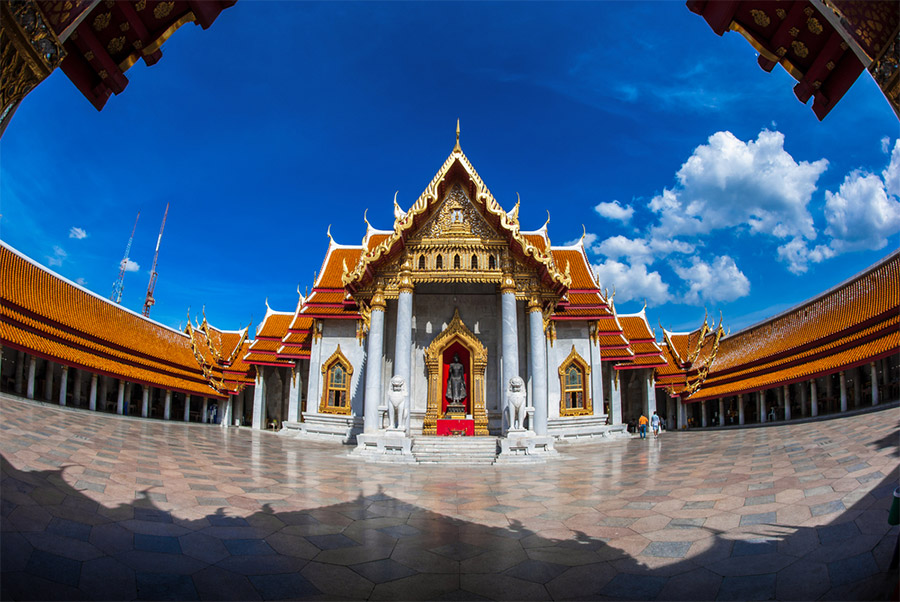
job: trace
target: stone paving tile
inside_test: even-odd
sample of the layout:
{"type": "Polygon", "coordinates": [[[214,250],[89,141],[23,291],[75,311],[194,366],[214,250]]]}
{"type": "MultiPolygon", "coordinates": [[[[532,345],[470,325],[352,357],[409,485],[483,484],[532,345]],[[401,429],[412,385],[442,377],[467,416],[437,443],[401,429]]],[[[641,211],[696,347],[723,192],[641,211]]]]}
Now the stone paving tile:
{"type": "Polygon", "coordinates": [[[900,459],[896,445],[884,447],[895,426],[865,415],[828,420],[815,426],[783,425],[742,430],[670,432],[657,440],[559,445],[562,461],[527,467],[438,467],[366,464],[344,457],[349,448],[239,429],[135,419],[30,404],[0,397],[0,457],[3,480],[0,489],[2,599],[346,599],[790,599],[884,599],[889,596],[898,574],[887,570],[897,532],[885,523],[900,459]]]}

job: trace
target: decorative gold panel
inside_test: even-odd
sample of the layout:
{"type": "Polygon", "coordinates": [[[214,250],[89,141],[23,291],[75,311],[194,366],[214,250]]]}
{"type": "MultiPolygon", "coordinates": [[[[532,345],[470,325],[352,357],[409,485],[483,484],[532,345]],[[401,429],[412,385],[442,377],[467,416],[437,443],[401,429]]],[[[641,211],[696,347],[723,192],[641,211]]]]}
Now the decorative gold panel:
{"type": "Polygon", "coordinates": [[[351,412],[350,388],[352,379],[353,367],[351,363],[341,351],[340,344],[335,351],[321,367],[321,372],[323,380],[322,387],[322,396],[320,401],[319,412],[323,413],[343,415],[349,415],[351,412]],[[328,379],[329,372],[336,364],[341,364],[346,373],[347,385],[346,393],[347,395],[345,407],[334,407],[328,405],[328,397],[330,390],[328,379]]]}
{"type": "Polygon", "coordinates": [[[425,351],[425,360],[428,376],[427,408],[423,426],[423,435],[436,435],[436,423],[440,413],[442,397],[443,353],[451,345],[458,342],[469,350],[472,366],[471,383],[471,397],[475,436],[488,436],[488,424],[485,401],[485,372],[487,364],[487,350],[462,321],[456,309],[453,318],[447,328],[435,338],[425,351]]]}
{"type": "Polygon", "coordinates": [[[577,416],[592,415],[593,411],[592,407],[592,403],[590,395],[589,378],[591,371],[590,365],[579,355],[573,345],[570,353],[558,369],[560,380],[560,416],[577,416]],[[584,404],[584,408],[566,408],[565,399],[565,377],[567,369],[574,364],[580,370],[582,377],[582,393],[584,404]]]}

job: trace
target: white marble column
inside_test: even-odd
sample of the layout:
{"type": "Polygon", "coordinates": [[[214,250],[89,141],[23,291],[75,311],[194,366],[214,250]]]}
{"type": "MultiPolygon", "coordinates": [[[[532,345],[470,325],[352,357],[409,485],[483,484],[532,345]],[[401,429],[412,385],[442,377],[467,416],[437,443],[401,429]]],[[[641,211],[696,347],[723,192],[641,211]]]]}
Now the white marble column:
{"type": "MultiPolygon", "coordinates": [[[[530,345],[529,355],[530,361],[530,371],[532,378],[532,402],[534,409],[534,424],[529,426],[538,435],[546,435],[548,420],[548,391],[546,357],[546,340],[543,329],[543,321],[542,308],[539,300],[534,298],[529,301],[528,310],[530,345]]],[[[598,404],[602,406],[602,398],[594,401],[595,406],[598,404]]]]}
{"type": "Polygon", "coordinates": [[[847,412],[847,393],[846,376],[845,371],[840,371],[839,376],[840,409],[840,412],[847,412]]]}
{"type": "Polygon", "coordinates": [[[172,397],[173,395],[171,390],[166,390],[165,393],[163,417],[166,421],[171,419],[172,397]]]}
{"type": "Polygon", "coordinates": [[[235,398],[235,404],[232,409],[233,421],[238,427],[243,426],[244,411],[245,399],[248,395],[248,391],[246,387],[235,398]]]}
{"type": "Polygon", "coordinates": [[[265,428],[265,407],[266,403],[265,396],[265,380],[262,367],[257,367],[257,373],[255,385],[253,393],[252,428],[259,430],[265,428]]]}
{"type": "Polygon", "coordinates": [[[149,401],[151,389],[150,385],[142,385],[142,397],[141,412],[141,416],[145,418],[149,417],[150,401],[149,401]]]}
{"type": "Polygon", "coordinates": [[[719,403],[719,426],[726,426],[725,409],[725,399],[720,397],[718,401],[719,403]]]}
{"type": "Polygon", "coordinates": [[[227,428],[233,424],[233,409],[235,402],[235,395],[229,395],[227,399],[222,404],[220,415],[220,427],[227,428]]]}
{"type": "Polygon", "coordinates": [[[678,429],[682,430],[687,427],[686,405],[679,396],[676,400],[676,410],[678,417],[678,429]]]}
{"type": "Polygon", "coordinates": [[[789,385],[784,385],[783,388],[784,414],[784,419],[787,421],[791,420],[792,418],[791,402],[789,385]]]}
{"type": "Polygon", "coordinates": [[[410,264],[408,258],[401,268],[397,308],[393,375],[402,377],[407,386],[407,397],[405,401],[407,412],[407,420],[403,427],[408,430],[409,418],[411,414],[411,407],[409,392],[412,388],[411,377],[412,326],[413,290],[409,272],[410,264]]]}
{"type": "Polygon", "coordinates": [[[60,381],[59,394],[59,406],[67,406],[67,395],[68,377],[68,373],[69,367],[63,364],[61,367],[60,381]]]}
{"type": "Polygon", "coordinates": [[[615,425],[622,424],[623,420],[622,409],[621,394],[619,378],[614,366],[610,366],[610,389],[611,395],[610,400],[611,424],[615,425]]]}
{"type": "Polygon", "coordinates": [[[871,405],[878,405],[879,401],[879,394],[876,364],[874,361],[869,364],[870,368],[871,396],[871,405]]]}
{"type": "Polygon", "coordinates": [[[382,388],[383,355],[384,337],[384,319],[385,301],[382,288],[380,284],[373,295],[370,305],[371,310],[369,328],[367,336],[364,411],[364,433],[373,433],[379,430],[381,426],[378,420],[378,409],[383,399],[384,392],[382,388]]]}
{"type": "Polygon", "coordinates": [[[201,418],[201,423],[205,424],[208,423],[208,403],[209,399],[206,396],[202,397],[201,418]]]}
{"type": "Polygon", "coordinates": [[[117,399],[116,413],[120,415],[124,414],[125,392],[125,382],[119,378],[118,384],[117,399]]]}
{"type": "Polygon", "coordinates": [[[765,423],[767,419],[765,403],[765,396],[763,391],[757,391],[757,405],[759,421],[761,423],[765,423]]]}
{"type": "Polygon", "coordinates": [[[98,383],[99,377],[95,372],[91,376],[89,399],[89,409],[92,411],[96,411],[97,407],[98,387],[98,383]]]}
{"type": "Polygon", "coordinates": [[[501,397],[502,433],[505,434],[509,426],[507,422],[506,411],[508,405],[507,392],[510,379],[516,376],[520,376],[518,364],[518,340],[517,311],[515,295],[515,283],[511,274],[505,272],[501,286],[501,361],[502,365],[501,372],[501,397]]]}
{"type": "Polygon", "coordinates": [[[707,404],[706,400],[700,402],[701,404],[701,427],[707,427],[707,404]]]}
{"type": "MultiPolygon", "coordinates": [[[[602,355],[599,343],[599,338],[595,336],[591,341],[589,346],[591,367],[591,392],[593,403],[593,416],[601,416],[606,413],[604,406],[604,381],[602,371],[602,355]]],[[[545,360],[547,355],[546,348],[544,344],[544,354],[545,360]]],[[[592,328],[596,329],[596,323],[592,328]]],[[[549,408],[549,396],[548,398],[548,410],[549,408]]],[[[544,339],[546,342],[546,335],[544,339]]]]}
{"type": "Polygon", "coordinates": [[[185,398],[183,416],[183,422],[190,422],[191,396],[190,394],[185,394],[185,398]]]}
{"type": "Polygon", "coordinates": [[[44,397],[47,401],[51,401],[53,397],[54,378],[55,368],[55,363],[45,359],[45,369],[44,392],[44,397]]]}
{"type": "Polygon", "coordinates": [[[810,382],[810,407],[811,411],[810,413],[811,417],[817,417],[818,415],[817,381],[814,377],[810,382]]]}
{"type": "Polygon", "coordinates": [[[646,369],[645,383],[646,407],[646,415],[648,419],[657,411],[654,374],[653,369],[646,369]]]}
{"type": "Polygon", "coordinates": [[[745,425],[745,414],[744,395],[740,393],[737,397],[738,409],[738,425],[745,425]]]}
{"type": "Polygon", "coordinates": [[[26,392],[26,397],[29,399],[34,399],[35,382],[36,372],[36,357],[30,354],[28,364],[26,392]]]}
{"type": "Polygon", "coordinates": [[[289,380],[288,405],[288,412],[287,421],[294,422],[301,422],[300,394],[302,387],[302,380],[300,366],[300,361],[298,360],[288,376],[289,380]]]}

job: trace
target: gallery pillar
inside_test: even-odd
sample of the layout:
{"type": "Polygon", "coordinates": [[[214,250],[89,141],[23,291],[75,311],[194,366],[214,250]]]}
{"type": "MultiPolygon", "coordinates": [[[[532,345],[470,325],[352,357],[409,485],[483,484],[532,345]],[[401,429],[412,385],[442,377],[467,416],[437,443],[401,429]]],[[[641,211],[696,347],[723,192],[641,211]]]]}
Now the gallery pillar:
{"type": "Polygon", "coordinates": [[[808,414],[808,393],[807,388],[802,382],[798,384],[800,393],[800,398],[801,416],[805,418],[808,414]]]}
{"type": "Polygon", "coordinates": [[[172,390],[166,390],[164,404],[164,408],[163,417],[166,421],[171,419],[172,393],[172,390]]]}
{"type": "Polygon", "coordinates": [[[718,402],[719,408],[719,426],[726,426],[725,413],[725,402],[724,398],[719,398],[718,402]]]}
{"type": "Polygon", "coordinates": [[[117,414],[121,415],[124,413],[125,391],[125,382],[120,379],[118,383],[117,401],[116,410],[117,414]]]}
{"type": "Polygon", "coordinates": [[[221,411],[220,426],[224,428],[231,426],[233,419],[233,409],[235,402],[235,395],[229,395],[227,399],[223,402],[223,406],[221,411]]]}
{"type": "Polygon", "coordinates": [[[34,395],[36,371],[36,357],[32,355],[29,356],[27,377],[26,396],[29,399],[34,399],[34,395]]]}
{"type": "Polygon", "coordinates": [[[265,396],[265,380],[262,373],[262,368],[257,367],[257,372],[253,396],[252,424],[252,428],[260,430],[264,428],[265,410],[266,401],[265,396]]]}
{"type": "Polygon", "coordinates": [[[91,411],[95,411],[97,407],[98,387],[98,375],[94,373],[91,378],[89,398],[89,408],[91,411]]]}
{"type": "Polygon", "coordinates": [[[74,368],[75,372],[74,374],[73,391],[73,404],[77,406],[81,404],[83,385],[82,383],[83,375],[83,371],[77,368],[74,368]]]}
{"type": "Polygon", "coordinates": [[[288,415],[287,420],[293,422],[301,422],[300,394],[302,386],[302,381],[299,359],[290,373],[289,381],[288,415]]]}
{"type": "Polygon", "coordinates": [[[847,393],[846,374],[844,370],[839,373],[839,380],[840,408],[840,412],[847,412],[847,393]]]}
{"type": "Polygon", "coordinates": [[[814,377],[810,382],[810,389],[811,411],[811,416],[814,417],[818,416],[818,410],[817,387],[817,383],[814,377]]]}
{"type": "Polygon", "coordinates": [[[707,401],[701,401],[701,427],[707,427],[707,401]]]}
{"type": "MultiPolygon", "coordinates": [[[[402,377],[407,387],[407,396],[404,403],[407,409],[407,422],[412,411],[408,392],[412,390],[411,374],[412,324],[413,287],[410,277],[410,262],[408,258],[401,267],[397,311],[394,363],[394,376],[402,377]]],[[[400,427],[406,429],[408,424],[404,424],[400,427]]]]}
{"type": "MultiPolygon", "coordinates": [[[[592,323],[590,327],[591,337],[590,349],[591,375],[591,393],[593,401],[593,416],[601,416],[607,413],[604,404],[604,381],[602,371],[602,357],[596,323],[592,323]]],[[[546,342],[544,346],[546,358],[546,342]]]]}
{"type": "Polygon", "coordinates": [[[67,406],[67,389],[68,373],[69,367],[64,365],[61,368],[61,376],[59,392],[59,406],[67,406]]]}
{"type": "Polygon", "coordinates": [[[761,391],[757,391],[757,401],[759,421],[761,423],[765,423],[767,420],[765,402],[765,396],[764,391],[760,390],[761,391]]]}
{"type": "MultiPolygon", "coordinates": [[[[535,297],[529,301],[528,312],[530,339],[530,370],[532,377],[532,404],[534,408],[534,424],[529,426],[538,435],[547,435],[548,413],[547,373],[546,360],[546,341],[544,333],[542,307],[539,299],[535,297]]],[[[602,398],[593,402],[602,405],[602,398]]]]}
{"type": "Polygon", "coordinates": [[[645,404],[646,408],[646,415],[648,419],[657,411],[655,391],[655,382],[653,369],[648,369],[645,381],[645,392],[646,400],[645,404]]]}
{"type": "Polygon", "coordinates": [[[149,417],[149,405],[150,385],[142,385],[142,395],[141,416],[145,418],[149,417]]]}
{"type": "Polygon", "coordinates": [[[378,407],[383,399],[382,382],[382,366],[384,331],[384,319],[385,301],[382,288],[378,287],[375,292],[370,303],[371,308],[369,330],[367,337],[365,393],[364,404],[364,433],[373,433],[379,429],[378,418],[378,407]]]}
{"type": "Polygon", "coordinates": [[[502,433],[505,433],[509,426],[506,422],[506,417],[508,404],[507,393],[509,382],[514,376],[520,376],[518,364],[518,338],[517,313],[515,293],[516,289],[514,278],[510,272],[509,259],[503,258],[506,264],[500,287],[501,293],[501,398],[502,433]]]}
{"type": "Polygon", "coordinates": [[[742,393],[737,396],[738,410],[738,425],[745,425],[745,416],[744,397],[742,393]]]}
{"type": "Polygon", "coordinates": [[[205,395],[202,399],[201,418],[201,423],[208,424],[208,403],[209,399],[205,395]]]}
{"type": "Polygon", "coordinates": [[[620,384],[617,371],[611,365],[610,374],[610,402],[611,424],[616,425],[623,423],[622,405],[621,398],[620,384]]]}
{"type": "Polygon", "coordinates": [[[869,363],[870,371],[871,395],[871,405],[877,405],[879,402],[879,395],[878,386],[877,371],[875,362],[869,363]]]}
{"type": "Polygon", "coordinates": [[[792,417],[790,391],[789,385],[783,385],[784,417],[785,421],[788,421],[792,419],[792,417]]]}
{"type": "Polygon", "coordinates": [[[17,351],[16,355],[14,383],[14,390],[17,395],[21,396],[24,389],[23,385],[24,381],[23,377],[25,361],[25,353],[21,351],[17,351]]]}

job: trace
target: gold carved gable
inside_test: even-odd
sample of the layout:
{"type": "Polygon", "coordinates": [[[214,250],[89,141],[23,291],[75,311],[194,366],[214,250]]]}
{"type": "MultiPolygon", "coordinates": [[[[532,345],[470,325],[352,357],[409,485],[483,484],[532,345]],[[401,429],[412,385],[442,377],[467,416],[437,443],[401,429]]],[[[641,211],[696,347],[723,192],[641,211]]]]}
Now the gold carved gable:
{"type": "Polygon", "coordinates": [[[485,220],[469,198],[461,185],[457,183],[450,190],[432,216],[411,239],[418,241],[424,239],[434,239],[477,238],[493,240],[502,239],[498,234],[485,220]]]}

